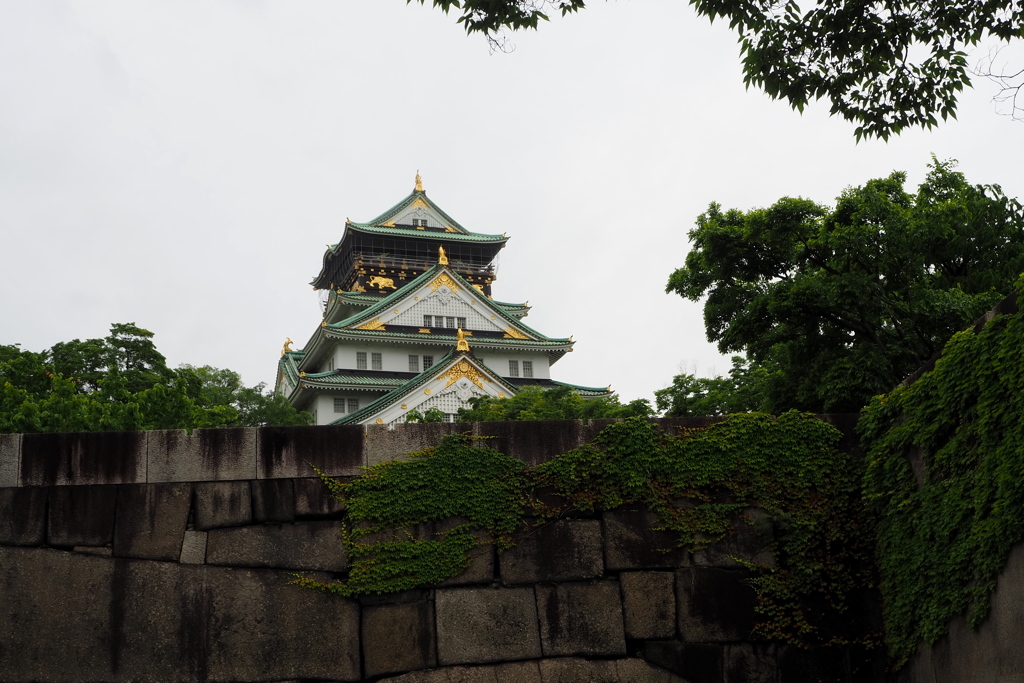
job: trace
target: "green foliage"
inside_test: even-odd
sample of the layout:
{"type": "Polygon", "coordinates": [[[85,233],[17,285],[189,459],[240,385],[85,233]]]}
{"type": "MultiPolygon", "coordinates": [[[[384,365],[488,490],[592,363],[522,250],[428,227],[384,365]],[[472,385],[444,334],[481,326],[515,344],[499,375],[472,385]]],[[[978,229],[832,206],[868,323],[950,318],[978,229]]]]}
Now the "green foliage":
{"type": "Polygon", "coordinates": [[[970,329],[951,338],[934,368],[909,386],[898,388],[887,396],[877,397],[866,410],[859,425],[868,460],[864,489],[878,516],[878,558],[884,601],[886,636],[891,654],[901,663],[912,655],[920,641],[930,644],[947,632],[950,619],[966,611],[970,625],[977,626],[989,612],[989,598],[1012,546],[1024,539],[1024,420],[1024,361],[1024,317],[1018,314],[994,318],[977,333],[970,329]]]}
{"type": "Polygon", "coordinates": [[[606,426],[596,441],[533,468],[489,448],[479,447],[467,436],[448,436],[437,448],[412,455],[409,460],[378,464],[348,484],[327,480],[346,505],[346,545],[353,563],[348,578],[330,584],[302,579],[301,584],[347,595],[390,592],[437,583],[457,575],[469,564],[468,553],[479,542],[509,546],[512,532],[533,520],[610,510],[625,504],[644,504],[659,514],[659,527],[677,533],[680,547],[696,550],[729,537],[738,525],[750,522],[743,512],[754,506],[781,520],[776,536],[777,567],[753,567],[762,621],[758,629],[764,637],[802,644],[837,644],[866,638],[847,614],[854,590],[872,581],[866,559],[871,540],[860,526],[858,474],[854,459],[836,450],[839,431],[813,417],[791,412],[776,418],[758,413],[733,416],[706,429],[689,431],[680,438],[668,436],[646,418],[636,417],[606,426]],[[559,494],[562,504],[543,503],[535,491],[540,488],[559,494]]]}
{"type": "MultiPolygon", "coordinates": [[[[824,98],[831,103],[831,113],[857,124],[855,136],[887,138],[910,126],[934,127],[940,119],[955,118],[959,92],[971,85],[965,51],[985,40],[1009,41],[1024,36],[1024,7],[1017,0],[996,0],[982,3],[971,0],[876,0],[872,2],[835,1],[799,4],[795,1],[690,0],[697,13],[713,21],[722,17],[739,36],[745,84],[759,87],[774,99],[783,99],[800,112],[810,101],[824,98]]],[[[433,0],[433,4],[447,12],[453,7],[463,11],[458,21],[470,32],[482,32],[492,40],[503,29],[537,28],[540,20],[548,20],[543,10],[550,6],[564,15],[584,8],[584,0],[433,0]]]]}
{"type": "Polygon", "coordinates": [[[667,290],[695,301],[707,296],[704,311],[707,335],[724,352],[742,352],[765,372],[758,406],[775,413],[790,409],[818,412],[851,412],[859,410],[873,396],[887,391],[941,349],[946,340],[1000,300],[1024,267],[1024,209],[995,187],[971,186],[950,162],[934,161],[927,177],[915,196],[903,190],[904,176],[899,173],[845,191],[832,210],[803,199],[784,198],[768,209],[723,212],[715,203],[698,220],[685,266],[671,275],[667,290]]]}
{"type": "Polygon", "coordinates": [[[458,422],[580,419],[585,420],[604,418],[622,418],[634,416],[650,416],[653,412],[648,401],[641,398],[622,406],[617,396],[586,398],[579,395],[572,387],[564,386],[548,389],[535,386],[526,386],[511,398],[476,397],[470,398],[470,408],[459,408],[458,422]]]}
{"type": "Polygon", "coordinates": [[[445,413],[435,406],[427,410],[425,414],[421,414],[418,410],[414,409],[409,411],[406,415],[406,422],[411,423],[439,423],[444,422],[446,417],[445,413]]]}
{"type": "Polygon", "coordinates": [[[768,405],[767,394],[771,371],[763,364],[749,362],[738,356],[732,356],[729,375],[703,378],[690,374],[677,375],[670,386],[654,392],[658,411],[667,417],[708,416],[766,410],[768,405]]]}
{"type": "Polygon", "coordinates": [[[445,438],[438,447],[411,454],[408,460],[385,462],[366,469],[366,473],[347,484],[332,483],[332,489],[346,505],[348,529],[345,541],[352,567],[347,580],[329,585],[306,580],[303,584],[347,595],[393,592],[440,582],[459,574],[469,563],[467,552],[479,543],[473,532],[482,532],[487,542],[507,546],[510,534],[522,523],[526,465],[521,461],[476,444],[468,435],[453,435],[445,438]],[[424,532],[425,525],[448,522],[451,526],[435,533],[424,532]]]}
{"type": "Polygon", "coordinates": [[[21,350],[17,345],[0,347],[0,432],[52,432],[125,430],[309,424],[310,415],[296,411],[284,398],[266,390],[265,384],[244,388],[237,373],[205,366],[200,368],[185,365],[177,370],[170,369],[152,341],[153,333],[129,323],[112,325],[110,335],[103,339],[75,340],[55,344],[52,349],[39,353],[21,350]]]}

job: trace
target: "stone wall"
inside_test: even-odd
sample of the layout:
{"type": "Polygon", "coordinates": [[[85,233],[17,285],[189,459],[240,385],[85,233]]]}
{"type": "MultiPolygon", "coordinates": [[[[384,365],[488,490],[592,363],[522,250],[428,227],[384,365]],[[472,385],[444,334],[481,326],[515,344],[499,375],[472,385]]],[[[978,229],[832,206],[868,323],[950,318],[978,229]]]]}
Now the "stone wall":
{"type": "MultiPolygon", "coordinates": [[[[354,476],[364,466],[434,444],[445,433],[470,429],[507,453],[535,464],[591,439],[604,425],[567,422],[406,425],[392,431],[374,427],[320,427],[42,435],[0,435],[0,681],[25,681],[463,681],[642,681],[716,683],[840,680],[841,662],[751,639],[754,597],[735,556],[771,563],[772,521],[755,510],[729,547],[692,554],[671,550],[674,539],[652,529],[652,515],[643,509],[621,509],[591,518],[564,519],[519,534],[515,548],[498,555],[491,546],[479,547],[468,571],[440,586],[393,595],[350,599],[289,586],[295,572],[325,580],[347,568],[338,505],[312,471],[311,464],[336,477],[354,476]]],[[[703,420],[662,420],[668,430],[707,424],[703,420]]],[[[838,415],[833,421],[848,431],[852,420],[838,415]]],[[[864,668],[855,680],[872,680],[864,668]]]]}

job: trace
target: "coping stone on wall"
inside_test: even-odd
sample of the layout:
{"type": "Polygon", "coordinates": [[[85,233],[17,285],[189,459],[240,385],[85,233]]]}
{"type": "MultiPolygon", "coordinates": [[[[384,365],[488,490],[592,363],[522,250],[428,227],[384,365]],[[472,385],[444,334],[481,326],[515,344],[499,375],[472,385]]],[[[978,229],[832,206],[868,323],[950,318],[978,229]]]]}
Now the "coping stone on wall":
{"type": "Polygon", "coordinates": [[[676,571],[676,588],[678,625],[682,640],[689,642],[733,642],[748,641],[752,639],[756,599],[753,589],[748,582],[749,575],[747,571],[705,567],[690,567],[676,571]]]}
{"type": "Polygon", "coordinates": [[[657,568],[674,568],[688,565],[689,561],[688,552],[677,547],[679,537],[673,532],[653,529],[658,523],[657,515],[648,509],[621,509],[603,513],[602,517],[604,528],[606,568],[611,571],[657,568]]]}
{"type": "Polygon", "coordinates": [[[45,544],[46,538],[47,500],[49,488],[45,487],[22,487],[18,488],[0,488],[0,545],[19,545],[32,546],[45,544]]]}
{"type": "Polygon", "coordinates": [[[632,639],[664,639],[674,637],[676,629],[675,577],[673,572],[665,571],[620,572],[619,578],[622,590],[624,617],[626,637],[632,639]]]}
{"type": "Polygon", "coordinates": [[[364,451],[366,460],[365,465],[369,467],[382,462],[397,459],[404,459],[410,453],[437,446],[444,436],[468,431],[472,427],[468,424],[450,423],[417,423],[413,424],[397,424],[392,430],[386,425],[365,425],[365,444],[364,451]]]}
{"type": "Polygon", "coordinates": [[[365,431],[361,425],[322,425],[318,426],[266,427],[257,429],[258,470],[256,479],[311,477],[315,475],[314,466],[329,476],[356,476],[365,464],[364,447],[365,431]]]}
{"type": "Polygon", "coordinates": [[[558,520],[516,536],[514,546],[499,555],[500,570],[502,581],[508,583],[531,583],[540,581],[553,582],[589,579],[602,576],[604,569],[602,535],[600,520],[558,520]]]}
{"type": "Polygon", "coordinates": [[[252,515],[254,523],[286,523],[295,521],[295,499],[293,482],[289,479],[270,479],[268,480],[254,480],[250,482],[252,501],[252,515]]]}
{"type": "Polygon", "coordinates": [[[528,587],[508,588],[488,588],[437,589],[435,602],[438,645],[438,664],[443,665],[470,663],[484,663],[540,658],[541,652],[536,606],[533,589],[528,587]]]}
{"type": "Polygon", "coordinates": [[[16,434],[2,433],[0,437],[0,488],[18,486],[19,480],[20,454],[22,435],[16,434]]]}
{"type": "Polygon", "coordinates": [[[364,674],[368,677],[436,667],[436,638],[433,602],[424,600],[418,602],[364,607],[362,612],[361,639],[363,647],[364,674]]]}
{"type": "Polygon", "coordinates": [[[573,655],[606,656],[625,656],[626,648],[619,586],[618,581],[601,581],[593,583],[567,583],[535,586],[542,647],[545,657],[573,655]]]}
{"type": "Polygon", "coordinates": [[[120,432],[37,433],[22,435],[19,475],[19,486],[31,486],[118,484],[146,483],[147,475],[147,431],[124,431],[120,432]]]}
{"type": "Polygon", "coordinates": [[[78,546],[104,546],[112,543],[118,486],[95,485],[93,486],[60,486],[51,488],[49,494],[48,534],[48,545],[69,547],[78,546]]]}
{"type": "Polygon", "coordinates": [[[113,556],[170,561],[177,561],[180,555],[191,503],[192,489],[190,483],[176,484],[154,484],[132,485],[121,487],[118,498],[113,540],[113,556]]]}
{"type": "Polygon", "coordinates": [[[256,463],[256,428],[219,428],[215,429],[199,429],[190,435],[183,430],[158,430],[149,432],[148,467],[148,482],[153,483],[255,479],[257,470],[256,463]]]}
{"type": "Polygon", "coordinates": [[[484,443],[508,456],[517,458],[532,466],[550,460],[554,457],[572,450],[586,442],[585,431],[581,420],[541,420],[535,421],[479,422],[470,425],[464,425],[464,429],[471,426],[475,436],[490,437],[484,443]]]}
{"type": "Polygon", "coordinates": [[[251,490],[249,481],[227,481],[223,482],[200,482],[193,485],[194,493],[194,527],[198,530],[206,530],[215,528],[246,525],[252,522],[251,490]]]}
{"type": "Polygon", "coordinates": [[[349,566],[343,544],[343,529],[340,522],[328,521],[312,521],[293,524],[255,526],[208,530],[206,559],[208,564],[215,565],[321,571],[342,571],[349,566]]]}

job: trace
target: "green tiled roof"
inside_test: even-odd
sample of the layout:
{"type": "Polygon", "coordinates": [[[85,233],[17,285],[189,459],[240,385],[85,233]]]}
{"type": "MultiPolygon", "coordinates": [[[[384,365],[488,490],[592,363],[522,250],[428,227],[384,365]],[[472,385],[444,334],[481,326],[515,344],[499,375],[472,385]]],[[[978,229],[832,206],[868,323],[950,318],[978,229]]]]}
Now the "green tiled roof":
{"type": "MultiPolygon", "coordinates": [[[[418,230],[414,228],[392,227],[349,222],[346,226],[348,229],[375,234],[395,236],[415,236],[422,237],[428,235],[442,237],[445,241],[462,242],[503,242],[508,240],[508,236],[500,235],[465,232],[464,233],[433,230],[418,230]]],[[[336,249],[337,245],[331,245],[332,249],[336,249]]]]}
{"type": "MultiPolygon", "coordinates": [[[[372,320],[375,315],[390,308],[406,297],[410,296],[411,292],[443,271],[452,276],[455,281],[469,291],[473,286],[452,269],[436,264],[402,287],[381,299],[374,305],[346,319],[327,325],[327,329],[337,332],[341,331],[350,332],[368,333],[370,337],[381,336],[392,336],[395,334],[385,331],[356,330],[347,328],[362,321],[372,320]]],[[[531,345],[536,344],[563,344],[571,343],[568,338],[550,338],[531,328],[499,306],[484,297],[480,297],[483,302],[513,328],[519,328],[536,337],[536,340],[525,340],[513,339],[508,341],[531,345]]],[[[443,339],[443,334],[435,336],[443,339]]]]}

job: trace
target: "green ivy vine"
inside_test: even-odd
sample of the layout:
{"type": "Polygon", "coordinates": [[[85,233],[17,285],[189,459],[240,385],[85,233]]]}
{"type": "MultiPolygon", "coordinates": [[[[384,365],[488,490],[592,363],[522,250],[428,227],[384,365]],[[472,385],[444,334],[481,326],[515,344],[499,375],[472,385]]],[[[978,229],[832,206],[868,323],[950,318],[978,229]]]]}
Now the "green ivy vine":
{"type": "Polygon", "coordinates": [[[1024,537],[1024,318],[1018,314],[995,317],[980,330],[960,332],[948,342],[934,369],[907,386],[875,399],[865,411],[859,425],[867,458],[864,493],[878,519],[878,561],[883,595],[886,642],[897,665],[910,658],[920,642],[932,644],[948,631],[950,619],[966,612],[970,625],[977,627],[989,612],[989,599],[1012,547],[1024,537]]]}
{"type": "Polygon", "coordinates": [[[858,460],[836,448],[840,432],[810,415],[793,412],[776,417],[758,413],[734,415],[709,427],[671,437],[646,418],[631,418],[607,426],[595,441],[532,468],[465,435],[449,436],[436,447],[412,455],[408,460],[380,463],[349,483],[330,482],[333,491],[344,501],[347,513],[345,542],[352,562],[348,577],[327,584],[300,578],[302,584],[347,595],[393,592],[437,583],[457,575],[469,565],[469,552],[481,542],[510,548],[515,530],[557,517],[588,515],[630,504],[644,504],[657,514],[659,528],[675,532],[680,547],[696,551],[731,536],[739,525],[751,522],[743,512],[752,507],[763,509],[775,520],[774,566],[750,565],[761,618],[760,636],[806,646],[870,641],[862,626],[847,617],[857,591],[872,581],[869,558],[872,540],[861,524],[858,460]]]}

